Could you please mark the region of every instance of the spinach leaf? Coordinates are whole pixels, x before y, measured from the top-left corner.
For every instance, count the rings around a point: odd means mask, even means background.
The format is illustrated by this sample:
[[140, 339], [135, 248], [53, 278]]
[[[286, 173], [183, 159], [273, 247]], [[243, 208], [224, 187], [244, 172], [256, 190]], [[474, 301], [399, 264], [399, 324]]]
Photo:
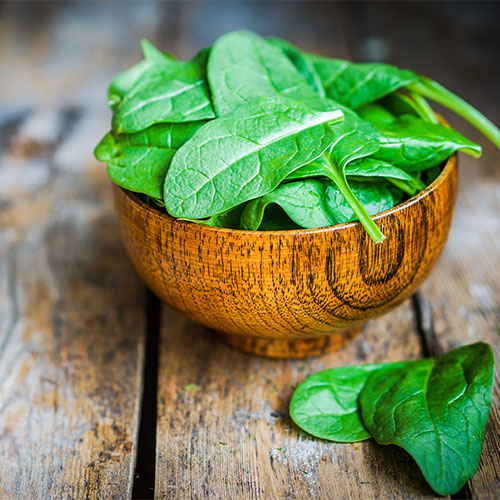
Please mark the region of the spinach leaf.
[[436, 82], [426, 77], [420, 77], [417, 81], [413, 82], [407, 86], [409, 91], [426, 97], [446, 107], [461, 116], [474, 126], [488, 138], [489, 138], [494, 145], [500, 148], [500, 130], [480, 112], [458, 96]]
[[236, 31], [220, 37], [213, 45], [208, 62], [207, 72], [215, 110], [218, 116], [222, 116], [234, 110], [240, 106], [252, 103], [256, 98], [263, 97], [270, 98], [284, 96], [298, 100], [318, 98], [282, 51], [254, 33], [246, 31]]
[[238, 108], [232, 113], [208, 122], [196, 132], [192, 138], [176, 152], [166, 176], [164, 192], [166, 209], [174, 216], [195, 219], [209, 217], [226, 211], [239, 204], [270, 192], [291, 172], [321, 155], [334, 139], [334, 134], [328, 124], [342, 119], [342, 112], [338, 110], [326, 112], [315, 111], [307, 106], [285, 98], [277, 99], [257, 99], [252, 103]]
[[143, 60], [124, 71], [119, 73], [112, 79], [108, 88], [108, 103], [111, 109], [115, 110], [124, 97], [139, 79], [151, 66], [150, 62], [146, 60]]
[[220, 214], [214, 215], [207, 219], [203, 220], [198, 220], [194, 219], [190, 221], [202, 224], [212, 227], [219, 227], [233, 229], [240, 229], [240, 221], [241, 217], [245, 204], [241, 204], [227, 211]]
[[404, 192], [412, 196], [421, 190], [425, 188], [425, 184], [417, 177], [409, 174], [403, 170], [388, 163], [372, 158], [364, 158], [357, 162], [350, 163], [345, 170], [346, 176], [352, 179], [363, 180], [372, 177], [381, 177], [386, 179]]
[[356, 217], [361, 223], [375, 243], [382, 242], [385, 237], [371, 218], [366, 210], [353, 193], [346, 179], [345, 168], [351, 162], [372, 154], [379, 149], [378, 134], [375, 128], [367, 122], [362, 120], [355, 115], [348, 115], [343, 121], [332, 126], [335, 136], [331, 146], [322, 156], [318, 157], [317, 162], [323, 169], [326, 176], [334, 182], [356, 215]]
[[[403, 170], [386, 162], [369, 157], [365, 157], [348, 163], [345, 168], [345, 173], [346, 177], [365, 178], [370, 178], [372, 177], [397, 179], [407, 181], [411, 183], [416, 182], [412, 176]], [[322, 165], [318, 161], [314, 161], [296, 170], [287, 176], [286, 181], [325, 176], [325, 171]], [[419, 182], [420, 190], [426, 186]]]
[[279, 205], [273, 204], [267, 208], [265, 213], [264, 218], [259, 228], [260, 231], [275, 231], [294, 230], [298, 230], [303, 229], [302, 227], [293, 222]]
[[406, 115], [397, 119], [391, 124], [378, 124], [377, 127], [380, 133], [380, 147], [371, 157], [384, 161], [410, 172], [414, 172], [434, 167], [446, 159], [458, 149], [475, 157], [481, 156], [481, 147], [466, 138], [454, 130], [439, 124], [426, 122], [420, 119]]
[[413, 177], [401, 169], [386, 162], [369, 157], [367, 157], [355, 162], [348, 164], [345, 169], [346, 176], [351, 177], [377, 177], [397, 179], [414, 182]]
[[[356, 218], [354, 212], [335, 184], [327, 179], [308, 179], [299, 181], [284, 183], [266, 195], [248, 202], [241, 217], [241, 229], [258, 230], [264, 218], [264, 214], [268, 206], [272, 204], [278, 204], [293, 222], [302, 227], [307, 228], [323, 227], [350, 221]], [[393, 207], [393, 198], [391, 193], [382, 183], [368, 183], [352, 182], [351, 187], [354, 194], [361, 202], [369, 214], [375, 214]]]
[[361, 118], [377, 126], [378, 125], [391, 124], [395, 121], [396, 117], [382, 105], [377, 103], [371, 103], [361, 107], [357, 109], [357, 112]]
[[313, 90], [319, 95], [323, 97], [327, 96], [320, 74], [317, 72], [312, 59], [309, 58], [309, 54], [301, 51], [291, 43], [283, 39], [272, 37], [267, 37], [268, 42], [277, 47], [279, 47], [290, 60], [300, 74]]
[[145, 59], [141, 61], [124, 71], [116, 75], [112, 80], [108, 88], [108, 103], [112, 110], [116, 108], [123, 98], [133, 87], [142, 75], [149, 69], [158, 63], [167, 63], [176, 59], [172, 56], [160, 51], [153, 46], [149, 41], [144, 39], [140, 42]]
[[378, 99], [417, 80], [419, 76], [412, 71], [400, 69], [392, 65], [377, 63], [354, 63], [344, 60], [328, 58], [303, 52], [288, 42], [273, 37], [270, 42], [280, 47], [296, 66], [302, 75], [312, 87], [318, 89], [320, 82], [326, 96], [347, 106], [354, 109]]
[[126, 132], [136, 132], [158, 123], [164, 123], [194, 121], [209, 119], [215, 117], [205, 77], [205, 69], [208, 51], [204, 50], [191, 60], [185, 62], [165, 59], [162, 64], [156, 64], [145, 70], [116, 108], [113, 118], [113, 129], [119, 133]]
[[362, 422], [358, 407], [358, 397], [368, 378], [374, 371], [382, 369], [392, 364], [366, 364], [355, 366], [347, 366], [320, 371], [310, 376], [298, 386], [293, 395], [289, 407], [290, 415], [295, 424], [313, 436], [337, 442], [355, 442], [364, 440], [371, 437]]
[[[348, 61], [323, 57], [303, 52], [288, 42], [278, 39], [269, 39], [270, 43], [277, 45], [285, 52], [312, 88], [318, 89], [320, 82], [326, 96], [354, 109], [365, 104], [372, 102], [403, 88], [407, 89], [413, 97], [419, 96], [429, 98], [453, 111], [471, 123], [498, 147], [500, 147], [500, 130], [487, 118], [465, 101], [447, 89], [431, 79], [418, 75], [412, 71], [400, 69], [391, 65], [379, 63], [353, 63]], [[419, 115], [432, 123], [437, 123], [437, 119], [431, 109], [423, 100], [417, 99], [416, 107]]]
[[404, 115], [409, 115], [417, 117], [421, 117], [417, 106], [412, 98], [398, 91], [396, 91], [382, 98], [375, 103], [383, 107], [392, 114], [395, 118]]
[[438, 358], [409, 362], [402, 366], [388, 366], [371, 374], [361, 391], [359, 401], [363, 423], [371, 435], [381, 444], [395, 444], [405, 449], [414, 458], [430, 486], [440, 495], [453, 494], [460, 490], [478, 467], [492, 395], [494, 358], [490, 347], [483, 343], [476, 343], [455, 350]]
[[141, 41], [141, 46], [145, 60], [149, 62], [151, 66], [166, 64], [167, 65], [176, 60], [171, 54], [166, 53], [159, 50], [150, 42], [146, 38]]
[[114, 182], [124, 188], [139, 193], [143, 193], [156, 199], [162, 199], [164, 181], [170, 162], [178, 148], [182, 146], [204, 122], [190, 122], [175, 124], [162, 124], [156, 125], [136, 134], [118, 134], [108, 133], [100, 142], [95, 149], [94, 154], [98, 160], [108, 162], [107, 170], [109, 175]]
[[399, 92], [395, 92], [384, 97], [375, 103], [382, 106], [396, 117], [404, 115], [409, 115], [422, 118], [433, 123], [439, 123], [439, 122], [435, 114], [423, 97], [417, 94], [413, 93], [409, 96]]

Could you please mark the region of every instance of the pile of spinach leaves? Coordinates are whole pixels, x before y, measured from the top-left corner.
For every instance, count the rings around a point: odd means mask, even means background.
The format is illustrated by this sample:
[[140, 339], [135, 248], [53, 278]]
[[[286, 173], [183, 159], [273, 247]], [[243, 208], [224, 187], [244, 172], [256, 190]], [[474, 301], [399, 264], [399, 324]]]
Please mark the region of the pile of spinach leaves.
[[399, 445], [413, 457], [427, 482], [437, 494], [446, 495], [458, 492], [476, 471], [482, 450], [484, 435], [492, 399], [494, 357], [489, 345], [480, 342], [459, 348], [435, 359], [424, 359], [412, 361], [339, 367], [315, 373], [305, 380], [296, 390], [290, 403], [290, 416], [299, 427], [316, 437], [339, 442], [358, 442], [372, 437], [380, 444]]
[[113, 78], [108, 90], [108, 100], [113, 113], [112, 128], [95, 149], [95, 158], [108, 163], [108, 172], [113, 181], [124, 188], [145, 195], [173, 216], [209, 225], [255, 230], [264, 229], [312, 228], [359, 219], [376, 243], [385, 238], [370, 216], [387, 209], [423, 189], [439, 173], [439, 165], [458, 149], [475, 157], [481, 155], [481, 148], [455, 131], [440, 124], [426, 98], [448, 107], [469, 121], [500, 147], [500, 131], [478, 111], [432, 80], [386, 64], [360, 64], [308, 54], [281, 39], [265, 39], [248, 31], [236, 31], [225, 35], [187, 61], [180, 61], [144, 40], [141, 44], [145, 59]]

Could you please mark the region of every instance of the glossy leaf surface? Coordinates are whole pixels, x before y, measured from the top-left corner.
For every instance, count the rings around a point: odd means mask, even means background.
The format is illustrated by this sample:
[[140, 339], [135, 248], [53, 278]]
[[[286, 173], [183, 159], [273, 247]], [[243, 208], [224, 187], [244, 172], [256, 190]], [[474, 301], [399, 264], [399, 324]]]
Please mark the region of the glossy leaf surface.
[[436, 359], [427, 359], [407, 363], [403, 366], [390, 366], [372, 374], [362, 389], [359, 399], [363, 423], [372, 436], [381, 444], [395, 444], [402, 447], [414, 458], [431, 487], [438, 493], [444, 495], [457, 493], [473, 474], [478, 466], [492, 395], [494, 358], [491, 349], [486, 343], [476, 343], [455, 350]]
[[[251, 201], [246, 205], [241, 218], [241, 225], [242, 229], [258, 230], [264, 218], [266, 209], [272, 204], [278, 204], [293, 222], [304, 228], [314, 228], [332, 225], [354, 220], [356, 217], [348, 202], [334, 183], [326, 179], [308, 179], [285, 183], [263, 197]], [[354, 194], [363, 205], [369, 214], [375, 214], [392, 207], [394, 203], [391, 192], [382, 183], [368, 183], [352, 182], [351, 187]]]
[[299, 100], [317, 98], [314, 92], [281, 50], [256, 34], [246, 31], [236, 31], [220, 37], [215, 43], [210, 54], [207, 71], [215, 109], [218, 116], [222, 116], [233, 111], [240, 106], [248, 104], [261, 97], [266, 97], [270, 98], [284, 96]]
[[481, 154], [481, 147], [455, 131], [440, 124], [426, 122], [420, 119], [409, 116], [402, 116], [390, 124], [385, 125], [381, 124], [377, 125], [380, 135], [380, 147], [373, 157], [387, 162], [410, 172], [414, 172], [431, 168], [441, 163], [455, 152], [460, 150], [476, 157]]
[[113, 120], [113, 129], [119, 132], [137, 132], [158, 123], [171, 123], [209, 119], [215, 116], [212, 106], [205, 75], [205, 68], [208, 51], [203, 51], [190, 61], [172, 61], [154, 65], [145, 70], [116, 108]]
[[174, 216], [195, 219], [209, 217], [226, 211], [239, 204], [270, 192], [291, 172], [321, 155], [333, 140], [333, 133], [328, 124], [341, 119], [341, 111], [318, 112], [288, 99], [259, 100], [249, 105], [240, 107], [234, 112], [206, 123], [176, 154], [167, 173], [164, 192], [166, 209]]
[[108, 162], [107, 169], [109, 175], [114, 182], [124, 188], [136, 192], [146, 194], [154, 198], [163, 199], [163, 188], [165, 176], [171, 161], [178, 148], [199, 129], [204, 122], [190, 122], [179, 124], [162, 124], [156, 125], [136, 134], [114, 134], [110, 132], [101, 140], [95, 150], [95, 155], [98, 160]]

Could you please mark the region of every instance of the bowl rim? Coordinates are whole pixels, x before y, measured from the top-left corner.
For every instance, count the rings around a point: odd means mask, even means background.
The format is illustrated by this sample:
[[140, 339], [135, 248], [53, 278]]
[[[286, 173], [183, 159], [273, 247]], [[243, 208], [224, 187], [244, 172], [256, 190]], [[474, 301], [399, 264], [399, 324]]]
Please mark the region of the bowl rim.
[[[198, 229], [225, 234], [247, 235], [292, 236], [305, 234], [310, 235], [321, 233], [334, 232], [353, 227], [361, 223], [357, 220], [334, 225], [308, 229], [304, 228], [287, 230], [255, 230], [235, 229], [209, 226], [189, 220], [175, 218], [166, 212], [162, 212], [157, 208], [149, 205], [142, 200], [134, 193], [113, 183], [115, 188], [122, 191], [129, 200], [141, 209], [153, 214], [161, 219], [166, 223], [184, 227], [188, 226], [192, 229], [194, 224]], [[454, 152], [447, 160], [442, 170], [437, 178], [425, 188], [411, 198], [389, 209], [372, 216], [372, 220], [376, 221], [397, 213], [408, 208], [422, 200], [438, 188], [449, 176], [458, 165], [457, 156], [457, 152]]]

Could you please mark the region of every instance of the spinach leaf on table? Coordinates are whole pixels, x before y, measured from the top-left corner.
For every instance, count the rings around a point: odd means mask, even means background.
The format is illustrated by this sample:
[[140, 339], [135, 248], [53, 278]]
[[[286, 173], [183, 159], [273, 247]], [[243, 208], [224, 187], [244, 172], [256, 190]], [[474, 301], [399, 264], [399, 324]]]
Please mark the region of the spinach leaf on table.
[[97, 159], [108, 163], [107, 170], [110, 177], [115, 183], [124, 188], [138, 193], [142, 193], [156, 199], [163, 199], [163, 186], [167, 170], [175, 153], [194, 133], [205, 122], [187, 122], [176, 124], [159, 124], [134, 134], [116, 134], [109, 132], [100, 142], [95, 149], [95, 155]]
[[[293, 222], [304, 228], [318, 228], [350, 221], [356, 218], [354, 212], [335, 184], [327, 179], [307, 179], [282, 184], [266, 195], [248, 202], [241, 217], [241, 229], [258, 230], [264, 218], [266, 209], [272, 204], [278, 204]], [[392, 207], [394, 203], [392, 194], [383, 183], [368, 183], [352, 182], [351, 187], [354, 194], [364, 206], [369, 214], [376, 214]]]
[[209, 121], [194, 134], [175, 154], [165, 180], [164, 194], [167, 211], [176, 217], [199, 219], [222, 213], [241, 203], [266, 194], [276, 188], [289, 173], [321, 155], [332, 143], [334, 136], [329, 124], [342, 119], [342, 113], [338, 110], [320, 112], [286, 98], [257, 100], [250, 104], [240, 107], [228, 115]]
[[261, 97], [267, 97], [271, 98], [283, 96], [289, 97], [300, 101], [307, 98], [314, 99], [316, 95], [282, 51], [254, 33], [246, 31], [235, 31], [221, 37], [214, 43], [209, 57], [207, 71], [214, 107], [218, 116], [222, 116], [233, 111], [240, 106], [248, 104]]
[[310, 376], [296, 388], [291, 400], [289, 411], [292, 419], [298, 427], [316, 437], [333, 441], [350, 443], [365, 440], [371, 437], [361, 419], [358, 404], [358, 397], [368, 378], [374, 372], [392, 364], [366, 364], [364, 365], [339, 367], [318, 372]]
[[363, 424], [379, 444], [395, 444], [403, 448], [414, 458], [430, 486], [438, 493], [444, 495], [455, 493], [461, 489], [478, 467], [492, 396], [494, 358], [491, 349], [486, 343], [476, 343], [455, 350], [438, 358], [409, 362], [402, 366], [387, 366], [373, 373], [368, 379], [360, 393], [359, 400]]
[[116, 107], [112, 122], [114, 130], [119, 133], [140, 131], [154, 124], [203, 120], [215, 117], [205, 76], [206, 61], [208, 56], [208, 50], [203, 50], [190, 61], [166, 60], [162, 63], [153, 65], [145, 70]]
[[343, 367], [322, 371], [311, 376], [296, 389], [290, 404], [290, 414], [298, 426], [314, 436], [335, 441], [353, 442], [373, 437], [380, 444], [393, 444], [402, 447], [414, 458], [430, 486], [440, 495], [457, 493], [474, 473], [478, 466], [492, 398], [494, 360], [491, 348], [486, 343], [479, 342], [457, 349], [435, 359]]

